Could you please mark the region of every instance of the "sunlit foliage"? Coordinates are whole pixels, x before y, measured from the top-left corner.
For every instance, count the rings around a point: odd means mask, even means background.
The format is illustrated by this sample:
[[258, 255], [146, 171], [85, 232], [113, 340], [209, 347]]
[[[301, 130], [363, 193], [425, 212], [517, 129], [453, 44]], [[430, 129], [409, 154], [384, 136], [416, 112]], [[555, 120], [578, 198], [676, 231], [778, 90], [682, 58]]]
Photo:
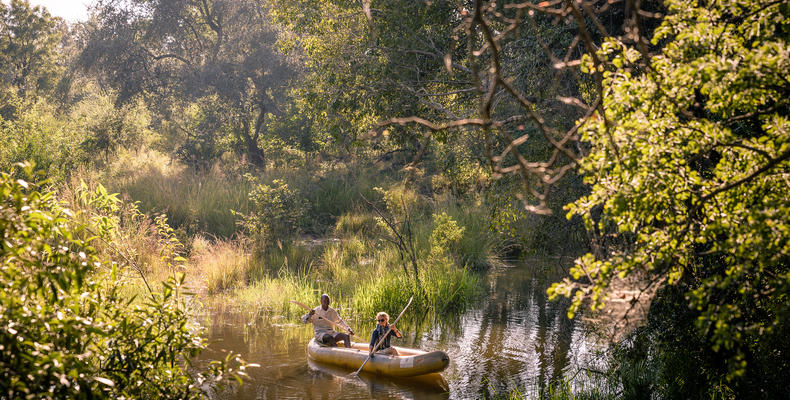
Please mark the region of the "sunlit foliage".
[[[0, 262], [0, 393], [3, 398], [198, 398], [206, 396], [213, 386], [236, 374], [229, 370], [226, 362], [214, 363], [204, 372], [188, 370], [189, 361], [205, 347], [196, 326], [189, 318], [183, 298], [180, 294], [183, 278], [169, 280], [156, 292], [144, 299], [125, 298], [119, 294], [119, 274], [115, 265], [99, 258], [86, 234], [86, 227], [75, 223], [73, 212], [62, 206], [52, 192], [30, 180], [15, 179], [7, 173], [0, 174]], [[27, 166], [27, 175], [32, 174], [32, 167]]]
[[[666, 1], [669, 12], [651, 42], [663, 51], [646, 61], [639, 51], [615, 40], [605, 42], [598, 53], [610, 62], [605, 69], [605, 113], [583, 127], [583, 139], [593, 147], [580, 166], [593, 192], [569, 205], [569, 215], [583, 215], [589, 229], [620, 238], [620, 244], [597, 256], [589, 254], [577, 260], [569, 278], [551, 287], [549, 294], [574, 297], [571, 316], [589, 299], [592, 309], [601, 308], [624, 277], [641, 276], [639, 291], [651, 286], [662, 288], [653, 311], [673, 309], [666, 304], [677, 304], [675, 315], [651, 315], [652, 319], [670, 318], [679, 331], [688, 323], [696, 330], [700, 348], [689, 343], [691, 352], [702, 352], [694, 367], [712, 384], [725, 377], [739, 393], [778, 389], [780, 385], [765, 385], [788, 373], [785, 337], [790, 307], [787, 296], [790, 286], [790, 123], [789, 116], [790, 70], [790, 9], [785, 2], [741, 1], [682, 2]], [[588, 71], [595, 68], [587, 57], [581, 68]]]

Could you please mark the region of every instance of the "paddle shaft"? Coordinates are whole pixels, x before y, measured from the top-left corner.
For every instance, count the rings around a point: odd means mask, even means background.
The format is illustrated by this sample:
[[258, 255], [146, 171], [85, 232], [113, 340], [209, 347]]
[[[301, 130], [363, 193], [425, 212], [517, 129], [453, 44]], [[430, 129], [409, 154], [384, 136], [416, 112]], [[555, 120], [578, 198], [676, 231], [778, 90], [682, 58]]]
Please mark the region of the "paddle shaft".
[[[345, 330], [347, 330], [345, 328], [334, 322], [328, 319], [318, 316], [318, 319], [323, 319], [329, 322], [333, 327], [338, 328]], [[300, 302], [291, 300], [290, 302], [299, 306], [309, 311], [313, 310], [312, 309], [304, 304]], [[353, 336], [353, 334], [350, 335]]]
[[389, 334], [392, 330], [393, 325], [395, 325], [405, 312], [413, 300], [413, 295], [409, 300], [407, 304], [397, 318], [390, 324], [389, 328], [385, 334], [381, 337], [372, 350], [362, 365], [354, 374], [358, 375], [359, 373], [370, 359], [372, 355], [379, 347], [383, 343], [385, 338], [387, 338]]

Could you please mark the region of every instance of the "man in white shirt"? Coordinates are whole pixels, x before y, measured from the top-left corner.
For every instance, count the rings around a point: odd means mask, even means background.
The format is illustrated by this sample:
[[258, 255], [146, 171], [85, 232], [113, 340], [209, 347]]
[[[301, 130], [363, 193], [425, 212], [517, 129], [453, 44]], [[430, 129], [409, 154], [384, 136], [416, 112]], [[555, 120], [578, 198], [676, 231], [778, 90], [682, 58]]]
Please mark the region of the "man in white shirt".
[[[331, 346], [337, 346], [337, 341], [344, 341], [345, 347], [351, 347], [350, 339], [350, 335], [354, 335], [353, 331], [339, 316], [336, 310], [329, 307], [330, 301], [328, 294], [321, 294], [321, 305], [316, 307], [306, 314], [302, 316], [302, 322], [305, 323], [309, 322], [313, 323], [314, 328], [315, 340], [320, 344]], [[333, 329], [335, 325], [339, 326], [347, 331], [348, 334], [338, 332]]]

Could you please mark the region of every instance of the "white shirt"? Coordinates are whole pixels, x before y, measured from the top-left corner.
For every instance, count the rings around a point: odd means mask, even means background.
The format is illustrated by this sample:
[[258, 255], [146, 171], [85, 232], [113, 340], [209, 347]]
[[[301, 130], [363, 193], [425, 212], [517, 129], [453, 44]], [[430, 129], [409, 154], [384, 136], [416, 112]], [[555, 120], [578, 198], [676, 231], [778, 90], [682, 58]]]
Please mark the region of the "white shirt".
[[347, 331], [351, 330], [346, 323], [340, 318], [336, 310], [329, 306], [327, 310], [323, 310], [322, 306], [317, 306], [312, 310], [316, 312], [310, 317], [309, 313], [302, 316], [302, 323], [312, 322], [314, 327], [314, 334], [332, 333], [334, 332], [333, 325], [328, 321], [332, 321]]

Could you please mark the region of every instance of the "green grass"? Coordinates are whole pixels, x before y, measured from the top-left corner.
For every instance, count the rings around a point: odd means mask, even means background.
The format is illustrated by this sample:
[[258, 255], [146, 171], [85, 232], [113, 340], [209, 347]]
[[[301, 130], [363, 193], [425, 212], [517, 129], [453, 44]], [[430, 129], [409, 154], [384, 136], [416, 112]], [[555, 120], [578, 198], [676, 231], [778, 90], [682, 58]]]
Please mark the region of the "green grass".
[[[489, 227], [486, 208], [479, 202], [436, 201], [416, 192], [403, 183], [393, 183], [391, 176], [382, 176], [374, 169], [343, 165], [313, 173], [302, 169], [272, 168], [256, 177], [262, 185], [280, 178], [299, 191], [307, 211], [306, 226], [294, 227], [295, 234], [262, 242], [247, 239], [239, 233], [232, 210], [245, 212], [249, 206], [247, 196], [252, 183], [215, 168], [206, 172], [191, 171], [152, 150], [138, 153], [122, 153], [107, 173], [92, 178], [107, 180], [110, 191], [118, 191], [130, 201], [140, 201], [141, 209], [149, 212], [164, 211], [185, 240], [189, 281], [200, 293], [268, 314], [291, 315], [294, 311], [289, 299], [312, 304], [319, 293], [328, 292], [353, 315], [366, 316], [381, 310], [399, 310], [414, 293], [414, 310], [452, 311], [462, 309], [480, 295], [480, 277], [470, 270], [480, 270], [500, 262], [501, 243]], [[409, 221], [418, 264], [420, 287], [416, 282], [410, 262], [404, 260], [395, 246], [381, 238], [390, 234], [360, 193], [399, 222]], [[459, 246], [448, 249], [449, 255], [436, 256], [431, 253], [430, 237], [434, 229], [433, 213], [445, 212], [465, 228]], [[156, 238], [133, 234], [129, 245], [148, 246], [135, 251], [141, 255], [143, 264], [156, 266]], [[157, 277], [166, 272], [161, 266], [149, 269], [147, 273]], [[297, 235], [301, 232], [323, 235], [320, 240]]]
[[223, 172], [217, 167], [207, 172], [199, 172], [175, 165], [167, 160], [165, 156], [152, 152], [142, 156], [121, 155], [118, 161], [111, 167], [112, 173], [103, 179], [108, 188], [141, 203], [142, 209], [149, 212], [159, 212], [166, 213], [172, 226], [191, 234], [202, 233], [229, 238], [237, 231], [236, 218], [231, 211], [247, 212], [250, 186], [247, 181]]

